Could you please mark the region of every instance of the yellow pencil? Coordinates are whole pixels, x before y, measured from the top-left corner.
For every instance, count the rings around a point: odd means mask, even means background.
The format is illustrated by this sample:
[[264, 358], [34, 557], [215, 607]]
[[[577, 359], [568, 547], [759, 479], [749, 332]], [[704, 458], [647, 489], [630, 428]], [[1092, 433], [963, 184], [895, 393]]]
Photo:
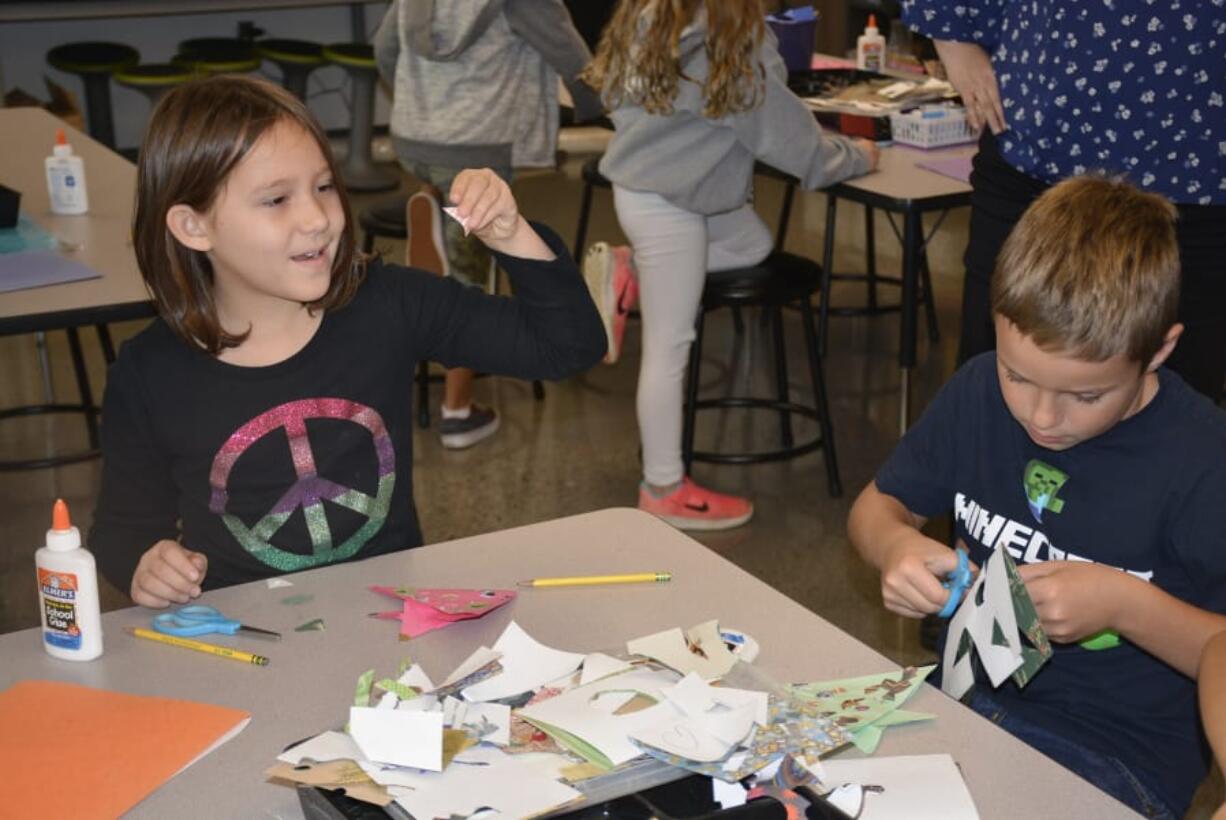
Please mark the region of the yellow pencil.
[[671, 572], [648, 572], [642, 573], [548, 578], [538, 578], [516, 582], [519, 587], [548, 587], [635, 583], [653, 582], [658, 583], [671, 581], [672, 576]]
[[268, 666], [269, 658], [244, 651], [181, 637], [174, 636], [143, 628], [126, 627], [124, 631], [134, 636], [184, 648], [190, 649], [259, 666]]

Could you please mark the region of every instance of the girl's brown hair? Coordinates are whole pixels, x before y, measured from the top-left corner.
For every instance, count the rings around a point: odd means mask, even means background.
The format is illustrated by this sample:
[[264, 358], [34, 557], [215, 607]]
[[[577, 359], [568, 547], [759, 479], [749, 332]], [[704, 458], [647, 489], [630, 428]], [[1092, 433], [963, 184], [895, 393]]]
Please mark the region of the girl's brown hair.
[[700, 10], [705, 11], [707, 29], [705, 46], [709, 67], [703, 86], [704, 116], [716, 118], [754, 108], [764, 87], [764, 69], [755, 57], [765, 32], [763, 0], [621, 0], [602, 36], [594, 60], [581, 75], [583, 80], [602, 93], [607, 105], [614, 108], [627, 98], [651, 114], [670, 114], [676, 97], [679, 79], [692, 80], [682, 72], [679, 45], [683, 29], [693, 21]]
[[167, 214], [174, 205], [183, 204], [202, 214], [213, 206], [231, 171], [246, 157], [261, 136], [281, 121], [299, 125], [315, 140], [327, 162], [346, 219], [333, 264], [330, 287], [323, 297], [306, 305], [311, 311], [342, 308], [352, 298], [364, 275], [364, 259], [356, 251], [350, 204], [326, 137], [302, 102], [286, 90], [261, 79], [237, 76], [218, 76], [197, 80], [169, 91], [156, 106], [145, 135], [138, 160], [137, 197], [133, 221], [134, 247], [139, 268], [163, 319], [179, 337], [213, 355], [242, 343], [248, 334], [234, 335], [221, 328], [213, 291], [213, 270], [207, 255], [179, 244], [167, 227]]

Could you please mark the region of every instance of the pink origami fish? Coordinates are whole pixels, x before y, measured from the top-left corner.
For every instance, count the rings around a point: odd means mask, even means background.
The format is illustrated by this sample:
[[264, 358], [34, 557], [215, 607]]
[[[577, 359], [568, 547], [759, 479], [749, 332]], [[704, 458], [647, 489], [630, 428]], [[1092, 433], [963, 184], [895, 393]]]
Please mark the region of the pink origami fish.
[[478, 618], [516, 598], [515, 590], [393, 587], [374, 585], [370, 589], [378, 593], [401, 599], [404, 605], [401, 612], [372, 613], [374, 617], [401, 620], [401, 639], [413, 638], [462, 620]]

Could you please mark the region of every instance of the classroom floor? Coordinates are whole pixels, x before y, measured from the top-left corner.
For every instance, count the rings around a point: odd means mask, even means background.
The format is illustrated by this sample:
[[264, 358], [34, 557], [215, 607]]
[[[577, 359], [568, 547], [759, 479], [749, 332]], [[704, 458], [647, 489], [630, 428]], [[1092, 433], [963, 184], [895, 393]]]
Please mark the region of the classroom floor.
[[[916, 662], [931, 657], [919, 644], [917, 624], [887, 614], [881, 607], [876, 574], [858, 559], [846, 537], [845, 522], [850, 504], [898, 439], [897, 315], [884, 317], [834, 319], [825, 367], [844, 491], [843, 498], [829, 497], [820, 452], [786, 463], [748, 467], [695, 465], [695, 478], [701, 483], [754, 497], [757, 512], [751, 524], [735, 530], [697, 536], [704, 544], [898, 662]], [[546, 388], [544, 401], [535, 401], [529, 384], [504, 378], [479, 381], [477, 400], [494, 404], [504, 416], [502, 430], [493, 438], [468, 451], [444, 451], [433, 429], [418, 432], [415, 444], [416, 498], [428, 543], [599, 509], [636, 504], [639, 467], [634, 401], [640, 341], [637, 323], [630, 323], [622, 362]], [[32, 561], [49, 522], [51, 502], [58, 496], [68, 500], [76, 523], [87, 533], [97, 495], [100, 466], [97, 461], [50, 470], [0, 474], [0, 633], [38, 624]], [[922, 338], [912, 392], [916, 414], [952, 369], [957, 334], [961, 268], [967, 213], [952, 212], [929, 247], [942, 336], [936, 345]], [[732, 358], [734, 334], [729, 316], [715, 313], [708, 322], [702, 376], [703, 394], [715, 394], [749, 380], [765, 392], [772, 390], [771, 342], [755, 316], [747, 316], [745, 342], [736, 361]], [[581, 190], [577, 175], [582, 156], [572, 155], [559, 171], [524, 173], [514, 188], [524, 213], [553, 227], [569, 240], [574, 236]], [[84, 425], [77, 416], [0, 421], [0, 453], [13, 459], [83, 445]], [[34, 336], [0, 337], [0, 408], [42, 401], [44, 391]], [[706, 412], [699, 421], [699, 445], [777, 442], [778, 424], [773, 413]], [[824, 214], [823, 195], [798, 195], [786, 248], [820, 259]], [[863, 263], [864, 220], [859, 206], [844, 206], [838, 227], [839, 270], [860, 270]], [[806, 396], [808, 380], [798, 316], [786, 317], [790, 377], [796, 397]], [[49, 337], [54, 392], [63, 401], [76, 396], [64, 333]], [[608, 191], [597, 191], [588, 240], [621, 240]], [[900, 255], [884, 214], [877, 214], [879, 270], [897, 270]], [[758, 206], [768, 225], [776, 225], [781, 185], [759, 179]], [[95, 335], [82, 331], [97, 396], [106, 376]], [[865, 298], [862, 284], [836, 287], [834, 303], [853, 304]], [[126, 596], [107, 587], [103, 598], [106, 609], [126, 606]], [[141, 330], [141, 322], [113, 326], [117, 343]], [[378, 247], [392, 259], [402, 259], [402, 243], [382, 242]], [[355, 209], [380, 197], [356, 196]], [[431, 398], [435, 415], [441, 392], [436, 387]], [[798, 438], [810, 429], [798, 422]]]

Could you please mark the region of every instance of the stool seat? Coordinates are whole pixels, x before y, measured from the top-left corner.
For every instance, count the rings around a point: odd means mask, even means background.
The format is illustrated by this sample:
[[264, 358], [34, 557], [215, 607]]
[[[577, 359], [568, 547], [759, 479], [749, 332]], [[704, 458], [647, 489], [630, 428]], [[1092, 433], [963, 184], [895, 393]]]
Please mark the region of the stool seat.
[[116, 81], [127, 86], [143, 89], [162, 89], [183, 84], [193, 79], [195, 75], [191, 69], [180, 64], [170, 63], [151, 63], [134, 65], [116, 71], [113, 76]]
[[323, 47], [318, 43], [300, 40], [288, 39], [264, 39], [254, 42], [255, 52], [264, 58], [274, 62], [309, 66], [318, 66], [324, 64]]
[[607, 189], [611, 189], [611, 182], [599, 171], [599, 163], [602, 157], [597, 155], [584, 162], [581, 171], [581, 177], [586, 184]]
[[333, 43], [323, 47], [322, 52], [324, 59], [346, 67], [376, 71], [377, 67], [374, 57], [373, 45], [364, 43]]
[[123, 44], [95, 41], [84, 41], [57, 46], [48, 51], [46, 57], [49, 64], [58, 70], [79, 75], [84, 86], [86, 107], [90, 135], [108, 147], [116, 147], [110, 93], [110, 79], [112, 72], [139, 63], [140, 55], [136, 49]]
[[776, 251], [760, 264], [749, 267], [708, 272], [702, 302], [704, 308], [751, 306], [756, 305], [779, 305], [806, 298], [819, 290], [823, 270], [815, 261], [794, 254]]
[[49, 64], [62, 71], [79, 74], [110, 74], [117, 70], [138, 63], [141, 56], [136, 49], [126, 45], [108, 42], [79, 42], [58, 46], [48, 51], [46, 58]]
[[255, 52], [253, 42], [236, 38], [208, 37], [186, 39], [180, 42], [177, 47], [177, 53], [181, 55], [193, 55], [225, 53], [235, 55], [252, 56]]
[[407, 196], [393, 198], [365, 209], [359, 215], [359, 223], [364, 235], [364, 250], [367, 254], [372, 252], [375, 237], [381, 236], [398, 239], [406, 239], [408, 235], [406, 216]]

